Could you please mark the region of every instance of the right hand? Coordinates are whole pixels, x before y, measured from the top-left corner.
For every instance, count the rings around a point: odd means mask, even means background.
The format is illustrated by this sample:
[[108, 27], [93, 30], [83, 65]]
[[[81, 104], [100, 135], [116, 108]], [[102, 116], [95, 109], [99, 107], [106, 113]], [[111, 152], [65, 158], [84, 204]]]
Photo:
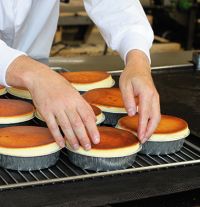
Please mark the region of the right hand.
[[[76, 150], [79, 148], [80, 143], [85, 150], [91, 150], [91, 140], [94, 144], [98, 144], [100, 141], [99, 133], [95, 123], [96, 119], [95, 115], [91, 107], [82, 97], [70, 84], [70, 83], [61, 76], [55, 72], [51, 70], [48, 66], [42, 64], [29, 58], [24, 56], [20, 56], [11, 64], [8, 70], [7, 75], [7, 82], [9, 85], [26, 87], [30, 92], [32, 96], [35, 106], [46, 122], [48, 127], [56, 141], [58, 145], [62, 148], [65, 146], [65, 140], [66, 138], [72, 148]], [[64, 133], [64, 138], [59, 129], [59, 125]], [[21, 65], [21, 68], [17, 67], [17, 65]], [[20, 78], [18, 74], [21, 74]], [[24, 69], [24, 64], [26, 66]]]

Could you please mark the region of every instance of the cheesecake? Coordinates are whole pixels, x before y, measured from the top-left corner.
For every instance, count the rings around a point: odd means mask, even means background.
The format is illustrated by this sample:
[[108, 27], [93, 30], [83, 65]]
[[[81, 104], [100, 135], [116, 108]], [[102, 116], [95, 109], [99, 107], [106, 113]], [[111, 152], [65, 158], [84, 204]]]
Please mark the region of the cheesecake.
[[[141, 153], [150, 154], [168, 154], [173, 153], [180, 150], [183, 145], [185, 138], [189, 135], [190, 131], [188, 127], [188, 125], [186, 121], [180, 118], [174, 116], [166, 115], [161, 115], [161, 120], [153, 134], [143, 146]], [[139, 120], [139, 116], [138, 114], [132, 117], [127, 116], [120, 118], [116, 127], [122, 129], [130, 131], [136, 135], [137, 135], [138, 126]]]
[[[106, 125], [108, 125], [115, 126], [119, 118], [126, 115], [127, 114], [123, 101], [121, 92], [119, 88], [101, 88], [99, 89], [94, 89], [87, 92], [83, 94], [84, 99], [89, 103], [94, 105], [98, 107], [102, 110], [106, 117], [104, 122], [102, 122]], [[136, 99], [136, 103], [137, 101], [137, 97]]]
[[100, 135], [100, 144], [92, 144], [91, 150], [86, 151], [81, 147], [76, 151], [72, 149], [68, 142], [66, 142], [66, 146], [69, 152], [69, 158], [71, 162], [80, 167], [84, 169], [88, 169], [96, 171], [104, 171], [111, 170], [124, 169], [132, 165], [135, 159], [137, 153], [141, 150], [141, 146], [136, 136], [130, 132], [121, 129], [117, 129], [112, 127], [107, 127], [103, 126], [98, 128]]
[[112, 77], [109, 73], [102, 71], [80, 71], [78, 72], [61, 72], [60, 74], [71, 83], [73, 87], [77, 89], [78, 91], [82, 92], [97, 88], [108, 88], [112, 87], [115, 83], [115, 82], [112, 78]]
[[30, 92], [29, 93], [28, 89], [21, 87], [8, 87], [7, 90], [8, 93], [14, 96], [24, 99], [32, 100], [32, 98]]
[[9, 99], [0, 99], [0, 125], [9, 124], [13, 124], [25, 122], [30, 120], [33, 119], [34, 115], [34, 110], [35, 112], [34, 106], [30, 103], [25, 102], [25, 101]]
[[53, 138], [50, 132], [47, 128], [34, 126], [12, 126], [10, 127], [0, 128], [0, 166], [6, 168], [14, 170], [37, 170], [49, 167], [55, 164], [59, 157], [59, 153], [60, 149]]

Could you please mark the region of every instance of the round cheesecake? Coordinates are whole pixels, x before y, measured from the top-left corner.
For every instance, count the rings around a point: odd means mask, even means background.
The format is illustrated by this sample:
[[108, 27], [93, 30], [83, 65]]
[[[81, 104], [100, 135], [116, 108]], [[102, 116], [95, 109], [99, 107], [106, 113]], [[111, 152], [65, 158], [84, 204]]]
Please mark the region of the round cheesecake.
[[[115, 126], [119, 118], [120, 118], [126, 114], [126, 112], [122, 98], [122, 95], [119, 88], [103, 88], [99, 89], [94, 89], [89, 91], [84, 94], [83, 95], [83, 96], [88, 103], [95, 105], [101, 109], [105, 115], [106, 117], [104, 122], [103, 123], [107, 125]], [[137, 98], [136, 101], [137, 103]]]
[[61, 72], [60, 74], [70, 82], [78, 91], [82, 92], [97, 88], [109, 88], [113, 86], [115, 82], [114, 81], [109, 73], [101, 71], [81, 71], [79, 72]]
[[[93, 109], [94, 113], [96, 116], [96, 124], [98, 125], [102, 123], [105, 119], [105, 115], [102, 113], [101, 109], [100, 109], [94, 105], [91, 105], [92, 109]], [[35, 116], [40, 122], [43, 126], [45, 126], [47, 125], [43, 123], [45, 122], [40, 113], [36, 110], [35, 112]]]
[[31, 120], [34, 116], [34, 112], [35, 110], [33, 105], [24, 101], [18, 100], [4, 99], [0, 99], [0, 125], [9, 124], [13, 124], [25, 122]]
[[[189, 134], [190, 133], [187, 122], [177, 117], [166, 115], [161, 115], [161, 120], [153, 134], [143, 146], [141, 153], [150, 154], [168, 154], [173, 153], [180, 150], [183, 145], [184, 141], [184, 137], [185, 139]], [[116, 127], [119, 128], [127, 130], [132, 132], [136, 135], [137, 133], [139, 118], [138, 114], [132, 117], [127, 116], [120, 118]]]
[[59, 152], [60, 148], [59, 147], [54, 140], [50, 132], [47, 128], [32, 126], [13, 126], [11, 127], [0, 128], [0, 166], [6, 168], [16, 170], [37, 170], [41, 169], [46, 168], [55, 164], [59, 157]]
[[32, 100], [31, 94], [30, 93], [26, 88], [20, 87], [11, 87], [7, 88], [8, 93], [14, 96], [24, 99]]
[[93, 143], [90, 151], [86, 151], [81, 147], [76, 151], [72, 149], [67, 141], [66, 146], [69, 152], [69, 159], [76, 165], [84, 169], [88, 169], [96, 171], [104, 171], [111, 170], [124, 169], [132, 165], [135, 159], [137, 152], [141, 150], [141, 147], [139, 142], [135, 135], [130, 132], [123, 130], [110, 127], [98, 127], [100, 135], [100, 143], [95, 145]]
[[1, 85], [0, 86], [0, 95], [3, 95], [7, 93], [6, 89], [7, 88]]

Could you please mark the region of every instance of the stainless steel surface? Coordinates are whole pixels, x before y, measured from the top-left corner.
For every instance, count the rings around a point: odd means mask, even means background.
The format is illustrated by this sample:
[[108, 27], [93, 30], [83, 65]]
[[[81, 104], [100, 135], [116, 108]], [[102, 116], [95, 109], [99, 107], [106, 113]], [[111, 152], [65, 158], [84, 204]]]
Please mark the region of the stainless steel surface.
[[[58, 66], [66, 68], [70, 70], [70, 71], [89, 70], [98, 70], [109, 71], [113, 73], [118, 73], [122, 71], [124, 67], [124, 64], [122, 60], [119, 56], [81, 56], [77, 57], [65, 57], [67, 58], [59, 57], [51, 57], [49, 61], [49, 65], [52, 66]], [[156, 53], [151, 55], [152, 64], [151, 65], [153, 70], [172, 69], [176, 68], [189, 67], [193, 67], [192, 58], [193, 51], [178, 51], [180, 52], [160, 53]]]
[[81, 180], [89, 179], [97, 177], [103, 177], [108, 176], [119, 175], [123, 174], [130, 173], [142, 172], [152, 170], [158, 170], [163, 168], [167, 168], [184, 166], [198, 164], [200, 163], [200, 148], [188, 141], [186, 141], [181, 151], [174, 154], [167, 155], [163, 156], [137, 155], [135, 163], [129, 168], [124, 170], [120, 170], [104, 172], [94, 172], [86, 170], [83, 170], [77, 167], [70, 163], [68, 159], [66, 150], [62, 151], [60, 158], [58, 162], [55, 166], [48, 169], [37, 171], [31, 171], [27, 172], [19, 171], [13, 171], [0, 168], [0, 190], [10, 189], [15, 188], [40, 185], [49, 184], [54, 184], [60, 182], [65, 182]]

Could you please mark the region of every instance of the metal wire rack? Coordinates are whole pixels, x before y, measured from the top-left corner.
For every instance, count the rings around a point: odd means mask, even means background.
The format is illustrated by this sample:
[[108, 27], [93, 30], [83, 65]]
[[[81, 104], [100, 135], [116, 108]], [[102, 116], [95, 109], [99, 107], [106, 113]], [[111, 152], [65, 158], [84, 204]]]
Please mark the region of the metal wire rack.
[[128, 169], [112, 171], [104, 172], [94, 172], [78, 168], [69, 162], [66, 149], [62, 150], [60, 158], [56, 165], [50, 168], [42, 170], [25, 172], [26, 171], [14, 171], [0, 168], [0, 190], [10, 189], [31, 186], [39, 185], [52, 184], [60, 182], [64, 182], [75, 181], [94, 178], [97, 177], [111, 176], [116, 175], [130, 173], [142, 172], [152, 170], [158, 170], [164, 168], [177, 167], [189, 165], [200, 164], [200, 148], [189, 141], [186, 141], [182, 149], [178, 152], [174, 154], [159, 156], [142, 155], [138, 154], [136, 160], [132, 166]]

